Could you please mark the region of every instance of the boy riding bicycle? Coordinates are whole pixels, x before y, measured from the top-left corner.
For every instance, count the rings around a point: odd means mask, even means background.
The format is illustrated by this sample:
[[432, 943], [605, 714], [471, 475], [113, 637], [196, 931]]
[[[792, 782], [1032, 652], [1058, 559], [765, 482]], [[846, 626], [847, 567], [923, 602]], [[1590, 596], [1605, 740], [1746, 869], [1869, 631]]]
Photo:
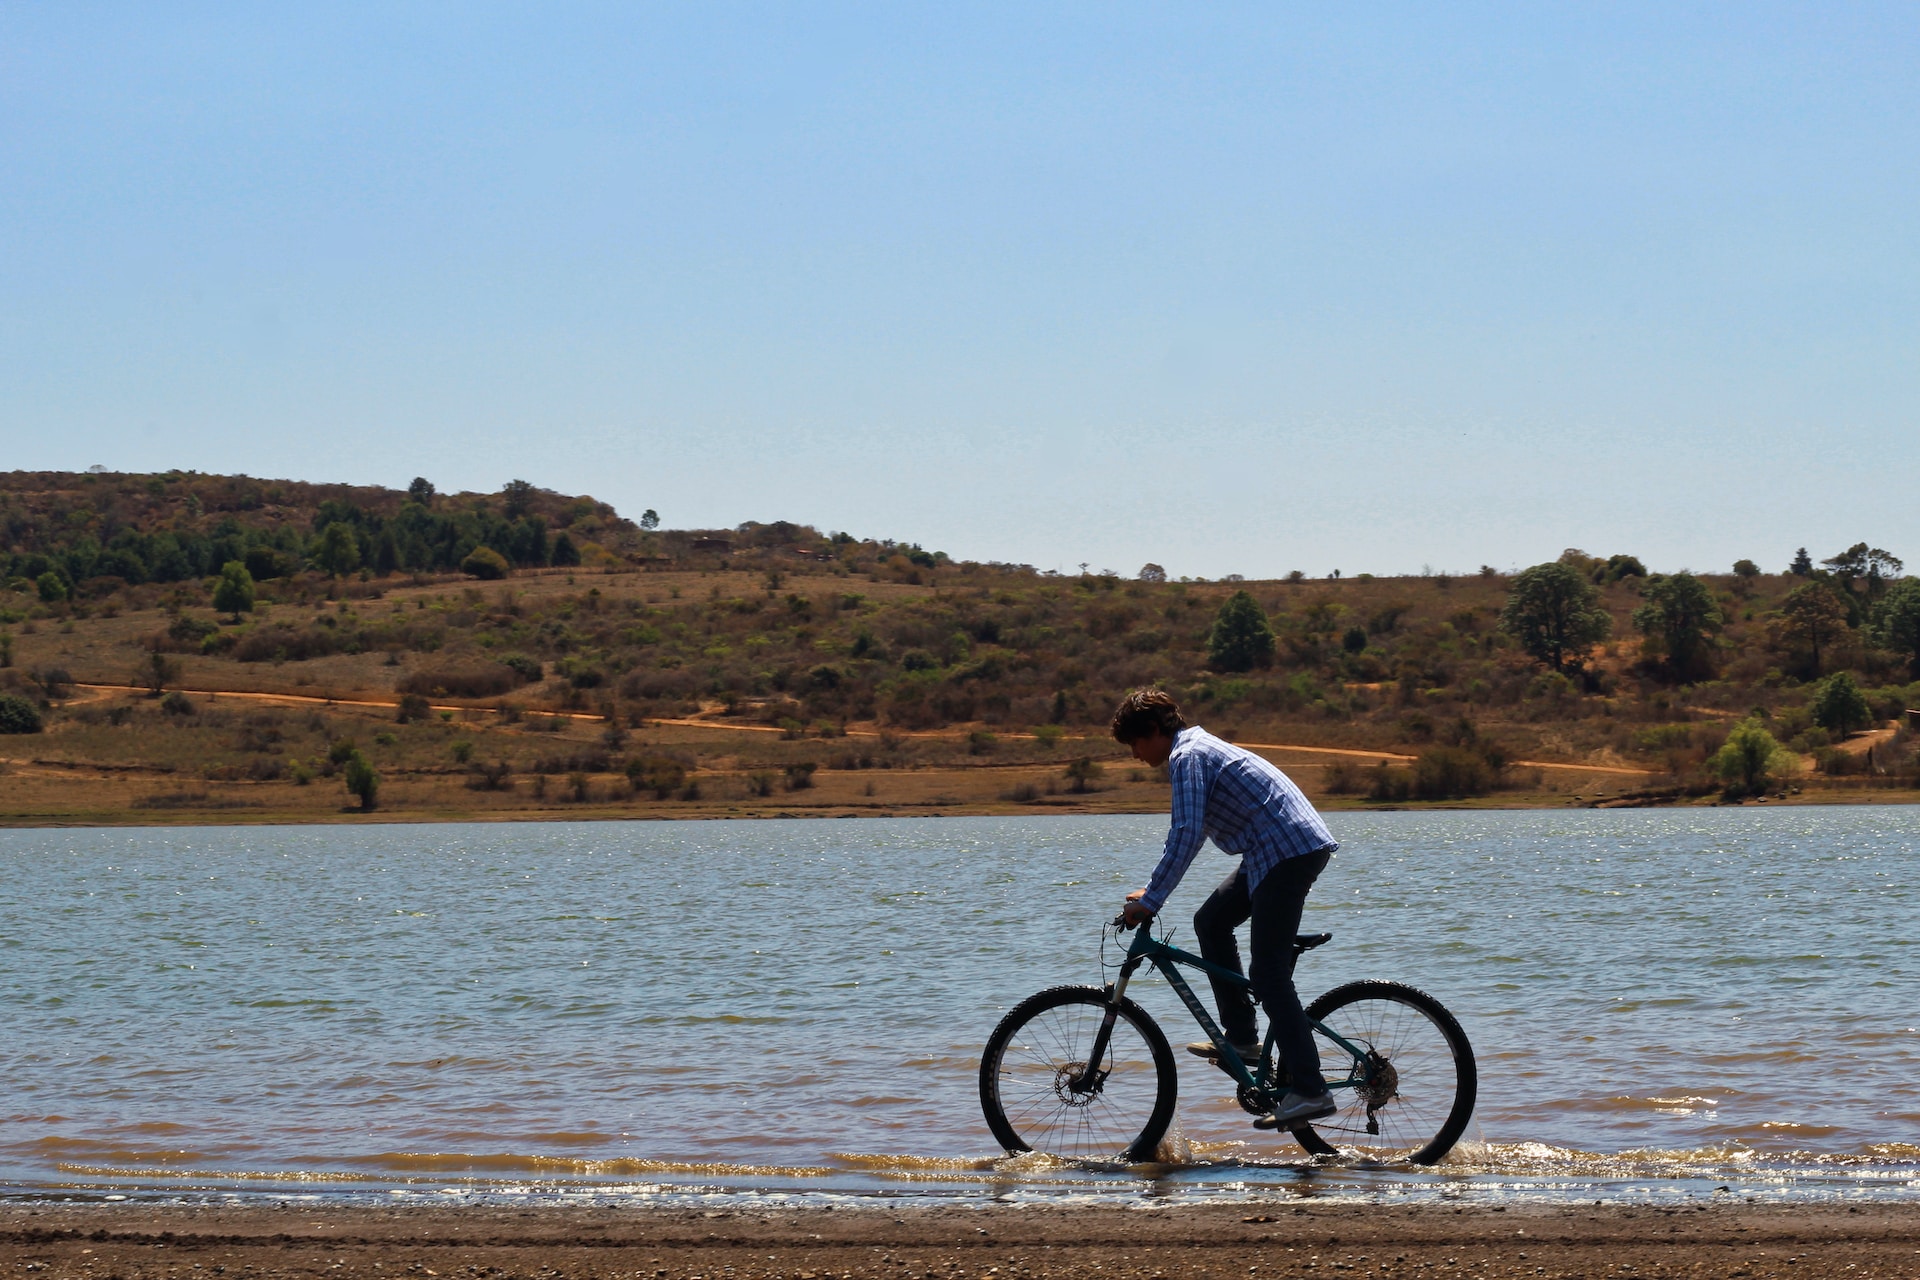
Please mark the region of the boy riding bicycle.
[[[1124, 917], [1129, 926], [1147, 923], [1157, 914], [1207, 839], [1241, 861], [1194, 915], [1194, 927], [1204, 959], [1238, 973], [1242, 968], [1234, 931], [1241, 922], [1251, 922], [1249, 983], [1253, 997], [1265, 1008], [1291, 1085], [1270, 1113], [1253, 1121], [1259, 1128], [1293, 1128], [1335, 1113], [1337, 1107], [1323, 1080], [1312, 1031], [1292, 982], [1295, 938], [1308, 892], [1338, 846], [1315, 809], [1293, 782], [1266, 760], [1186, 723], [1174, 699], [1161, 690], [1138, 690], [1126, 696], [1111, 719], [1112, 734], [1145, 765], [1166, 767], [1172, 787], [1171, 822], [1164, 850], [1147, 887], [1128, 894]], [[1222, 979], [1211, 979], [1222, 1028], [1244, 1063], [1258, 1061], [1259, 1039], [1253, 1004], [1247, 990]], [[1211, 1042], [1194, 1042], [1189, 1051], [1213, 1058], [1219, 1052]]]

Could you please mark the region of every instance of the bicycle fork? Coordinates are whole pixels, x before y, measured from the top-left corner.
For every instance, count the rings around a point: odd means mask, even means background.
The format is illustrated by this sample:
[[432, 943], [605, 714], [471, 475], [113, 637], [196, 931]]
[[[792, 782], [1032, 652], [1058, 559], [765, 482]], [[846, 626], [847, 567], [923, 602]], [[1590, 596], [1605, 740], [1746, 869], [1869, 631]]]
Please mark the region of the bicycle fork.
[[1098, 1064], [1103, 1061], [1109, 1048], [1113, 1029], [1124, 994], [1131, 977], [1143, 961], [1143, 957], [1131, 956], [1122, 963], [1116, 982], [1108, 985], [1108, 999], [1101, 1022], [1080, 1073], [1067, 1083], [1071, 1093], [1080, 1094], [1098, 1091], [1110, 1073], [1098, 1069]]

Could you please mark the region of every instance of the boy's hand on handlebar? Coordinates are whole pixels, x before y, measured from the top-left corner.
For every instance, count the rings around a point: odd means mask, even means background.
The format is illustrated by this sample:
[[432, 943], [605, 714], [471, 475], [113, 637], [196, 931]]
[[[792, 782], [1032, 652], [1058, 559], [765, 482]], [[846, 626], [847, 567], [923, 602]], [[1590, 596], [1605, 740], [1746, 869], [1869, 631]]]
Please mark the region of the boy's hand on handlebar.
[[1143, 906], [1140, 901], [1145, 895], [1145, 889], [1139, 889], [1129, 893], [1119, 919], [1123, 927], [1130, 929], [1146, 923], [1154, 917], [1155, 911]]

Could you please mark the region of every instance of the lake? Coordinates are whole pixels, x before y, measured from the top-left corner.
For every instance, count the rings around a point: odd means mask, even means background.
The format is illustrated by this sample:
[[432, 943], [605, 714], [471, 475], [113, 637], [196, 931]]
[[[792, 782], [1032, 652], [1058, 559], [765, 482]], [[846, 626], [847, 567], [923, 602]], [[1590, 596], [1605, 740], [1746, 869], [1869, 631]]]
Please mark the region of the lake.
[[[1912, 1195], [1920, 1187], [1919, 810], [1894, 806], [1692, 810], [1340, 813], [1331, 818], [1342, 848], [1315, 890], [1304, 927], [1336, 934], [1299, 966], [1303, 998], [1355, 977], [1398, 978], [1443, 999], [1472, 1037], [1481, 1069], [1480, 1104], [1466, 1142], [1434, 1171], [1311, 1160], [1287, 1139], [1256, 1132], [1204, 1063], [1182, 1064], [1179, 1125], [1192, 1161], [1131, 1171], [1005, 1159], [980, 1118], [974, 1077], [980, 1045], [1006, 1008], [1043, 985], [1102, 982], [1102, 925], [1156, 860], [1165, 818], [1077, 816], [876, 820], [0, 831], [0, 996], [8, 1015], [0, 1182], [15, 1194], [58, 1196], [395, 1196], [818, 1201], [862, 1197], [1158, 1200], [1297, 1195], [1579, 1197]], [[1208, 848], [1165, 913], [1176, 936], [1230, 860]], [[1179, 1044], [1194, 1025], [1162, 980], [1145, 976], [1130, 989]]]

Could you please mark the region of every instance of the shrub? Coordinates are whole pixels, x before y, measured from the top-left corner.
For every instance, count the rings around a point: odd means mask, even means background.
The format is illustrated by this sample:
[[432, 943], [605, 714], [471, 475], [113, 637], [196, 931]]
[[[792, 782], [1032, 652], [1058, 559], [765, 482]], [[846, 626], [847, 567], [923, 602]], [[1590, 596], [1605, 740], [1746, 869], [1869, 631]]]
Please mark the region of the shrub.
[[1737, 723], [1711, 762], [1714, 771], [1725, 783], [1729, 797], [1763, 794], [1774, 774], [1791, 771], [1798, 763], [1754, 717]]
[[330, 655], [341, 651], [347, 640], [336, 627], [314, 626], [298, 629], [286, 624], [277, 624], [245, 632], [233, 643], [232, 652], [234, 659], [243, 662], [274, 661], [300, 661]]
[[0, 734], [28, 734], [43, 732], [43, 723], [39, 709], [30, 701], [16, 694], [0, 695]]
[[1228, 598], [1220, 608], [1207, 642], [1209, 667], [1219, 672], [1243, 672], [1271, 663], [1275, 645], [1274, 633], [1265, 613], [1247, 591], [1241, 589]]
[[1097, 780], [1104, 772], [1104, 766], [1088, 757], [1081, 757], [1071, 762], [1064, 771], [1064, 775], [1069, 782], [1069, 790], [1077, 795], [1100, 789], [1095, 785]]
[[493, 580], [505, 578], [510, 573], [510, 566], [505, 557], [490, 547], [480, 546], [468, 554], [460, 563], [460, 571], [478, 579]]
[[201, 647], [207, 637], [219, 632], [219, 624], [207, 619], [197, 618], [183, 613], [171, 621], [166, 634], [169, 640], [191, 649]]
[[1322, 788], [1326, 793], [1336, 795], [1358, 794], [1367, 790], [1369, 770], [1355, 762], [1342, 760], [1326, 765], [1322, 774]]
[[397, 723], [405, 724], [415, 720], [427, 720], [431, 714], [431, 705], [425, 697], [416, 693], [406, 693], [401, 696], [397, 705], [395, 718]]
[[813, 787], [813, 775], [818, 767], [816, 763], [810, 761], [792, 764], [786, 767], [786, 786], [789, 791], [796, 791]]
[[179, 716], [193, 714], [195, 706], [189, 697], [180, 691], [176, 690], [166, 694], [161, 700], [160, 709], [167, 714]]
[[642, 789], [652, 790], [657, 799], [665, 800], [685, 781], [686, 769], [680, 762], [670, 757], [657, 756], [634, 759], [628, 763], [626, 772], [636, 792]]
[[1842, 671], [1834, 674], [1822, 682], [1810, 708], [1815, 722], [1835, 735], [1843, 737], [1872, 723], [1873, 717], [1869, 704], [1849, 673]]
[[490, 763], [481, 762], [474, 764], [466, 782], [468, 789], [482, 791], [512, 790], [510, 779], [512, 772], [511, 764], [503, 759]]
[[425, 696], [480, 698], [497, 696], [512, 691], [518, 684], [516, 672], [503, 664], [493, 663], [481, 667], [426, 670], [410, 674], [397, 682], [396, 689], [403, 693], [415, 693]]
[[526, 683], [536, 683], [544, 678], [544, 668], [540, 662], [528, 656], [516, 653], [507, 655], [499, 659], [500, 663], [509, 670], [520, 680]]
[[473, 750], [473, 745], [469, 740], [461, 739], [452, 743], [450, 747], [451, 753], [456, 762], [463, 764], [467, 763], [471, 758]]
[[237, 621], [240, 613], [252, 611], [255, 601], [255, 583], [244, 562], [230, 560], [223, 567], [212, 591], [212, 604], [215, 609], [229, 614]]
[[378, 775], [357, 748], [344, 760], [344, 780], [347, 791], [359, 799], [362, 812], [375, 809], [379, 785]]
[[1436, 746], [1421, 753], [1413, 767], [1414, 794], [1421, 800], [1459, 799], [1489, 794], [1497, 786], [1500, 771], [1484, 752], [1470, 747]]

